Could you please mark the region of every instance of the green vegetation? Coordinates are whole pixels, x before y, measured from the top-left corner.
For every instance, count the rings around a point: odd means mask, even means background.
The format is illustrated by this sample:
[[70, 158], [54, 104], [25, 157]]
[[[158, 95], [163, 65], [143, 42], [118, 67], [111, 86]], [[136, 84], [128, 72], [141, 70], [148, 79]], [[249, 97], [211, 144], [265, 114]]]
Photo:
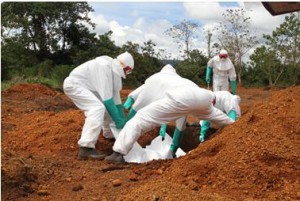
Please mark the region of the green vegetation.
[[[30, 83], [42, 83], [57, 88], [61, 88], [63, 81], [73, 68], [89, 60], [101, 55], [115, 57], [126, 50], [133, 55], [135, 62], [135, 68], [132, 74], [124, 82], [124, 87], [137, 87], [144, 83], [145, 79], [157, 72], [167, 63], [172, 64], [180, 75], [189, 79], [198, 84], [204, 85], [206, 64], [209, 58], [197, 49], [191, 49], [190, 44], [192, 37], [178, 38], [171, 27], [171, 34], [185, 45], [185, 55], [183, 60], [167, 60], [161, 57], [160, 52], [156, 53], [154, 48], [156, 44], [150, 40], [141, 45], [129, 41], [120, 48], [111, 39], [111, 31], [99, 36], [89, 31], [85, 24], [96, 26], [90, 20], [88, 13], [93, 11], [89, 4], [82, 2], [2, 2], [1, 25], [2, 36], [1, 47], [1, 91], [12, 85], [25, 82]], [[239, 44], [227, 47], [233, 59], [236, 52], [233, 47], [243, 47], [238, 54], [236, 66], [239, 70], [239, 74], [244, 86], [283, 86], [298, 85], [300, 78], [299, 62], [300, 56], [300, 19], [294, 14], [290, 14], [280, 26], [275, 29], [271, 35], [264, 35], [265, 45], [256, 48], [248, 63], [242, 63], [241, 58], [253, 44], [248, 37], [255, 38], [248, 34], [244, 35]], [[222, 36], [227, 40], [222, 40], [224, 44], [215, 43], [214, 48], [219, 48], [235, 40], [231, 31], [249, 33], [249, 28], [247, 24], [238, 30], [227, 29], [226, 22], [222, 22], [226, 35]], [[184, 20], [181, 24], [172, 26], [183, 32], [193, 36], [198, 24]], [[249, 20], [244, 12], [227, 12], [225, 16], [238, 15], [237, 19]], [[240, 20], [228, 20], [228, 27], [241, 24]], [[210, 50], [211, 32], [207, 46]]]

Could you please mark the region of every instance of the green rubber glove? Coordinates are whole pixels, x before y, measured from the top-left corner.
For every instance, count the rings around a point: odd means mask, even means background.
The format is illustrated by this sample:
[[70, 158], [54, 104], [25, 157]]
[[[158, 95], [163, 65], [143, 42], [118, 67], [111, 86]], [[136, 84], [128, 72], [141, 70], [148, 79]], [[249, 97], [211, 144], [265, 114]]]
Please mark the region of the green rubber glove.
[[237, 94], [236, 93], [236, 81], [230, 81], [231, 89], [233, 95]]
[[125, 116], [123, 106], [122, 104], [119, 104], [115, 106], [117, 107], [120, 117], [124, 119], [125, 119]]
[[205, 77], [206, 83], [208, 83], [209, 84], [211, 80], [210, 81], [210, 77], [212, 70], [212, 68], [208, 66], [207, 65], [206, 72], [206, 79]]
[[175, 128], [175, 132], [174, 130], [172, 145], [171, 143], [170, 149], [173, 153], [173, 157], [177, 156], [175, 155], [177, 150], [178, 149], [183, 137], [183, 133], [184, 135], [183, 131], [181, 131], [177, 128]]
[[228, 113], [228, 118], [229, 116], [232, 120], [236, 121], [237, 120], [236, 111], [232, 110]]
[[210, 122], [206, 120], [203, 120], [203, 122], [201, 126], [201, 129], [199, 139], [200, 143], [204, 142], [207, 137], [207, 133], [210, 127]]
[[118, 109], [114, 103], [113, 98], [106, 100], [102, 103], [104, 103], [105, 107], [112, 119], [115, 123], [116, 124], [116, 128], [121, 129], [124, 127], [125, 123], [125, 119], [120, 116]]
[[134, 103], [134, 99], [130, 96], [128, 96], [124, 104], [124, 108], [127, 109], [129, 109], [132, 105]]
[[126, 120], [126, 122], [130, 120], [130, 119], [134, 117], [137, 112], [132, 108], [131, 108], [127, 115]]
[[164, 141], [167, 126], [166, 124], [162, 124], [160, 128], [159, 134], [162, 138]]

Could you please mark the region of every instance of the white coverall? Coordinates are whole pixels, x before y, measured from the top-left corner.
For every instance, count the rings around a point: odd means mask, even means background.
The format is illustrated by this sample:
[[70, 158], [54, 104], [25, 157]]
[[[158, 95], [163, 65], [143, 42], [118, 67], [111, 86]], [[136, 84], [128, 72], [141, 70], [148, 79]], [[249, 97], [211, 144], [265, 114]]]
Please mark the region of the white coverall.
[[[175, 69], [170, 64], [166, 64], [161, 70], [161, 71], [149, 77], [142, 86], [142, 90], [138, 88], [139, 92], [134, 103], [131, 107], [136, 111], [138, 111], [151, 103], [164, 97], [167, 91], [181, 87], [187, 84], [197, 86], [196, 84], [195, 84], [191, 81], [187, 79], [183, 78], [177, 74]], [[181, 131], [186, 128], [185, 127], [186, 117], [177, 120], [176, 123], [176, 127]]]
[[236, 113], [237, 118], [239, 118], [241, 115], [240, 106], [239, 108], [240, 97], [236, 95], [232, 95], [230, 92], [226, 91], [216, 91], [214, 93], [216, 97], [216, 101], [214, 107], [215, 107], [227, 114], [232, 110], [234, 110]]
[[229, 58], [224, 59], [220, 59], [219, 55], [218, 55], [209, 60], [209, 61], [207, 65], [213, 69], [213, 91], [228, 91], [229, 86], [229, 82], [228, 79], [232, 80], [230, 81], [235, 81], [236, 79], [236, 74], [235, 69], [233, 64]]
[[81, 137], [78, 143], [79, 146], [84, 147], [95, 148], [95, 145], [102, 127], [104, 127], [103, 134], [106, 138], [112, 136], [109, 125], [112, 121], [102, 101], [113, 98], [115, 105], [121, 104], [120, 91], [122, 88], [122, 81], [121, 77], [125, 78], [125, 75], [117, 60], [107, 56], [100, 56], [81, 65], [75, 68], [65, 80], [63, 86], [65, 94], [73, 101], [78, 108], [84, 112], [85, 118], [85, 122], [82, 131]]
[[166, 92], [165, 98], [158, 100], [143, 108], [129, 121], [127, 123], [120, 133], [114, 144], [113, 149], [116, 152], [126, 155], [131, 149], [140, 136], [142, 134], [164, 123], [165, 124], [191, 114], [202, 119], [208, 120], [220, 126], [224, 126], [233, 123], [234, 121], [221, 111], [213, 106], [212, 102], [215, 96], [211, 91], [200, 88], [192, 84], [188, 84]]
[[[240, 98], [238, 95], [232, 95], [230, 92], [226, 91], [218, 91], [214, 92], [216, 98], [214, 107], [218, 108], [220, 110], [226, 114], [230, 114], [228, 113], [233, 110], [234, 111], [236, 112], [236, 116], [238, 119], [241, 115], [241, 111], [239, 106]], [[217, 129], [219, 127], [213, 124], [210, 126]], [[203, 121], [200, 121], [200, 125], [203, 126]]]
[[137, 99], [137, 98], [143, 89], [144, 88], [144, 84], [142, 85], [133, 91], [127, 96], [131, 97], [135, 102]]

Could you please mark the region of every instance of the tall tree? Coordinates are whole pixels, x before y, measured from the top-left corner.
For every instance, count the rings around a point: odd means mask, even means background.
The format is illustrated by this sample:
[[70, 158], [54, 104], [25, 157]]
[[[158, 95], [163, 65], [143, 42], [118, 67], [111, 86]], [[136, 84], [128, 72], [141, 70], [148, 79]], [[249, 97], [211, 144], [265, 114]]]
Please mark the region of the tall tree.
[[219, 47], [227, 50], [233, 60], [232, 61], [237, 69], [238, 81], [242, 82], [241, 77], [243, 64], [242, 66], [242, 57], [253, 47], [257, 44], [256, 37], [251, 31], [250, 26], [250, 17], [247, 17], [247, 12], [243, 9], [227, 9], [225, 13], [223, 13], [224, 21], [218, 24], [220, 25], [214, 28], [219, 32], [217, 37], [219, 42]]
[[266, 43], [274, 53], [281, 62], [281, 68], [282, 74], [286, 67], [290, 67], [290, 80], [292, 80], [293, 84], [297, 84], [299, 82], [300, 70], [300, 63], [299, 65], [300, 57], [300, 23], [299, 12], [297, 17], [295, 14], [291, 14], [285, 17], [285, 21], [278, 27], [273, 31], [272, 35], [264, 35], [264, 38], [267, 40]]
[[190, 58], [190, 55], [189, 57], [191, 46], [192, 40], [198, 37], [196, 33], [197, 29], [199, 28], [199, 24], [188, 20], [184, 20], [179, 24], [175, 25], [172, 27], [166, 30], [165, 33], [166, 34], [172, 37], [176, 43], [178, 43], [180, 48], [182, 48], [182, 42], [184, 45], [184, 52], [186, 56], [186, 58]]
[[210, 30], [206, 30], [208, 31], [205, 31], [206, 37], [205, 35], [207, 42], [207, 46], [208, 58], [211, 58], [211, 42], [212, 34]]
[[94, 26], [87, 14], [94, 10], [85, 2], [5, 2], [1, 4], [2, 8], [1, 18], [2, 20], [2, 36], [4, 40], [11, 37], [16, 37], [20, 38], [24, 46], [28, 49], [32, 49], [42, 61], [54, 52], [59, 50], [63, 53], [68, 50], [74, 45], [79, 45], [86, 42], [86, 40], [82, 40], [82, 35], [87, 36], [89, 33], [83, 23], [85, 22], [93, 26]]

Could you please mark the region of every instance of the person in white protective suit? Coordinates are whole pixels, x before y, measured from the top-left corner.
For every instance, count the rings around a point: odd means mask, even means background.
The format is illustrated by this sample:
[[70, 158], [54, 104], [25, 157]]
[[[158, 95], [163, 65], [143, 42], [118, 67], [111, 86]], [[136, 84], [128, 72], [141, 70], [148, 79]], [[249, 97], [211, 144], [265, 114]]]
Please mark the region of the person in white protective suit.
[[[131, 93], [129, 95], [124, 105], [125, 109], [131, 108], [126, 118], [126, 122], [127, 121], [134, 117], [137, 112], [138, 111], [151, 103], [164, 97], [167, 91], [173, 89], [184, 86], [184, 85], [189, 84], [193, 85], [192, 81], [187, 79], [183, 78], [177, 74], [175, 69], [169, 63], [163, 67], [161, 71], [151, 76], [146, 80], [144, 84], [135, 90]], [[183, 135], [183, 130], [185, 129], [186, 121], [186, 116], [176, 120], [176, 125], [175, 130], [173, 136], [173, 142], [170, 148], [174, 155], [179, 145], [179, 143]], [[164, 140], [166, 129], [166, 124], [163, 124], [160, 129], [160, 134]]]
[[140, 135], [158, 126], [162, 123], [166, 124], [189, 114], [193, 115], [202, 119], [206, 119], [219, 126], [225, 126], [235, 122], [221, 111], [213, 106], [213, 102], [216, 96], [211, 91], [200, 88], [194, 84], [188, 84], [172, 90], [167, 91], [165, 98], [156, 101], [138, 111], [136, 115], [129, 121], [126, 124], [120, 133], [114, 144], [113, 148], [114, 152], [109, 156], [106, 157], [105, 160], [116, 163], [123, 163], [124, 161], [123, 155], [125, 155], [132, 149], [133, 145], [138, 139]]
[[134, 61], [132, 55], [127, 52], [121, 54], [116, 58], [114, 59], [108, 56], [101, 56], [86, 62], [75, 68], [64, 81], [63, 88], [65, 93], [74, 103], [78, 108], [84, 112], [85, 120], [80, 138], [78, 142], [79, 148], [78, 159], [85, 159], [89, 158], [96, 159], [103, 159], [105, 154], [96, 151], [95, 146], [102, 127], [103, 129], [103, 135], [110, 138], [111, 132], [109, 125], [113, 120], [119, 130], [125, 125], [125, 119], [122, 102], [121, 103], [120, 91], [122, 88], [122, 78], [126, 78], [131, 72], [134, 67]]
[[236, 74], [234, 66], [230, 59], [229, 60], [228, 54], [226, 50], [221, 50], [219, 54], [208, 61], [206, 72], [206, 81], [209, 85], [211, 81], [210, 76], [211, 78], [211, 72], [213, 72], [213, 91], [228, 91], [229, 85], [228, 79], [229, 80], [230, 78], [230, 82], [232, 94], [236, 94]]
[[[215, 99], [214, 106], [228, 115], [228, 117], [235, 121], [241, 116], [241, 113], [239, 105], [240, 101], [241, 100], [239, 96], [235, 95], [233, 95], [227, 91], [217, 91], [215, 92], [214, 93], [216, 98]], [[200, 143], [204, 142], [204, 140], [208, 138], [207, 133], [210, 127], [213, 127], [218, 128], [217, 126], [211, 125], [210, 121], [205, 120], [201, 120], [200, 123], [201, 127], [199, 139]]]

